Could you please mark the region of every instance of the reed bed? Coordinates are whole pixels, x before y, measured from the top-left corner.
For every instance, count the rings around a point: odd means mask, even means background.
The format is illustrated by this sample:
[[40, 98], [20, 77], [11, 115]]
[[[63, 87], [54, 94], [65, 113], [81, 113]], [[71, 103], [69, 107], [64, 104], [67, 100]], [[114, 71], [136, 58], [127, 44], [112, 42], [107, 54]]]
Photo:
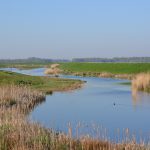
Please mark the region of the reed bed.
[[28, 87], [24, 86], [9, 85], [5, 85], [0, 87], [0, 150], [132, 150], [139, 150], [143, 149], [144, 150], [149, 149], [143, 144], [137, 144], [135, 140], [123, 141], [119, 143], [113, 143], [108, 140], [110, 139], [95, 139], [89, 136], [85, 136], [73, 137], [72, 134], [72, 129], [70, 124], [68, 127], [68, 134], [60, 133], [55, 131], [51, 129], [46, 129], [37, 123], [34, 123], [26, 118], [27, 113], [29, 113], [37, 104], [42, 102], [45, 97], [43, 93], [32, 89]]
[[24, 111], [26, 112], [33, 109], [34, 106], [41, 102], [45, 100], [45, 96], [42, 92], [35, 90], [34, 90], [27, 86], [8, 85], [3, 85], [5, 86], [0, 86], [0, 107], [6, 107], [4, 108], [14, 107], [20, 110], [20, 111]]
[[10, 115], [11, 113], [11, 118], [8, 119], [8, 116], [4, 116], [7, 118], [3, 118], [2, 122], [0, 122], [0, 149], [13, 150], [125, 150], [148, 150], [148, 148], [146, 148], [144, 144], [140, 144], [138, 145], [133, 139], [132, 141], [119, 143], [120, 144], [112, 143], [107, 140], [94, 139], [88, 136], [79, 137], [78, 139], [71, 136], [71, 128], [68, 128], [68, 134], [58, 133], [54, 131], [49, 129], [45, 129], [38, 124], [29, 122], [28, 121], [24, 119], [24, 116], [17, 114], [17, 112], [13, 109], [6, 112], [5, 111], [7, 110], [3, 110], [3, 113]]
[[132, 81], [132, 90], [135, 91], [142, 91], [149, 92], [150, 90], [150, 73], [143, 73], [136, 75], [134, 79]]
[[50, 74], [51, 75], [55, 75], [55, 76], [61, 73], [63, 71], [59, 69], [59, 66], [61, 65], [57, 64], [53, 64], [50, 66], [51, 67], [47, 69], [43, 72], [47, 75]]

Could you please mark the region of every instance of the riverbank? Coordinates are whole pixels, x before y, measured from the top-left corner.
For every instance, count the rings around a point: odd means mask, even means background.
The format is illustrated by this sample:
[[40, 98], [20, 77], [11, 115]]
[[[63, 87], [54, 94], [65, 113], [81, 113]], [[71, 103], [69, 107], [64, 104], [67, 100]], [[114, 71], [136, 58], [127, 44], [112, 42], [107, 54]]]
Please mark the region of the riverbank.
[[30, 88], [38, 90], [44, 93], [51, 93], [55, 91], [62, 91], [73, 90], [82, 87], [83, 81], [77, 80], [67, 79], [53, 78], [46, 76], [48, 77], [33, 76], [25, 75], [17, 73], [6, 71], [0, 71], [0, 86], [9, 84], [8, 85], [12, 84], [14, 85], [29, 86]]
[[[69, 73], [89, 73], [89, 76], [91, 72], [92, 73], [96, 75], [96, 73], [109, 73], [117, 75], [118, 74], [136, 74], [141, 73], [150, 72], [150, 63], [80, 63], [68, 62], [66, 63], [58, 63], [60, 64], [59, 68], [63, 70], [64, 72]], [[26, 64], [28, 63], [23, 63], [21, 64], [17, 63], [15, 64], [0, 64], [0, 68], [12, 68], [25, 69], [42, 68], [50, 68], [53, 63], [32, 63]]]
[[99, 77], [114, 78], [129, 79], [133, 79], [133, 77], [137, 74], [141, 73], [145, 73], [150, 72], [150, 63], [61, 63], [60, 68], [61, 69], [63, 70], [65, 74], [71, 74], [83, 76], [92, 76]]
[[[135, 88], [138, 91], [142, 91], [149, 92], [150, 90], [150, 64], [148, 63], [63, 63], [59, 64], [52, 64], [45, 70], [45, 74], [55, 75], [57, 76], [60, 74], [64, 74], [77, 76], [81, 76], [86, 77], [86, 76], [90, 77], [109, 78], [126, 79], [131, 80], [132, 86], [132, 88], [135, 92]], [[142, 80], [141, 77], [141, 73], [142, 75]], [[139, 81], [140, 79], [140, 83]]]
[[[43, 128], [42, 126], [36, 123], [29, 122], [26, 118], [26, 115], [37, 105], [44, 101], [44, 93], [48, 92], [50, 88], [54, 90], [60, 90], [64, 90], [64, 83], [69, 86], [77, 81], [73, 80], [61, 79], [56, 78], [38, 77], [29, 76], [5, 71], [0, 71], [0, 91], [1, 95], [0, 99], [1, 103], [0, 108], [0, 149], [21, 149], [19, 150], [26, 149], [50, 149], [55, 150], [66, 149], [81, 149], [85, 150], [90, 149], [90, 150], [99, 149], [110, 150], [114, 149], [118, 150], [123, 149], [146, 149], [145, 144], [137, 144], [135, 140], [127, 141], [123, 141], [120, 143], [112, 143], [111, 141], [107, 140], [94, 139], [88, 136], [81, 137], [75, 138], [72, 137], [72, 129], [70, 125], [68, 128], [68, 134], [59, 133], [50, 129]], [[47, 87], [43, 89], [42, 86], [46, 86], [47, 82], [48, 84], [52, 83], [51, 87]], [[53, 82], [48, 81], [53, 79]]]
[[67, 75], [81, 76], [84, 77], [91, 77], [106, 78], [110, 78], [123, 79], [132, 80], [133, 79], [135, 75], [133, 74], [114, 74], [107, 72], [77, 72], [67, 71], [62, 72]]
[[[63, 74], [70, 74], [80, 76], [88, 76], [101, 77], [112, 78], [131, 79], [137, 74], [141, 73], [145, 73], [150, 72], [150, 63], [77, 63], [70, 62], [66, 63], [58, 63], [60, 64], [59, 68], [60, 68]], [[39, 64], [41, 63], [26, 64], [19, 64], [15, 63], [17, 64], [0, 64], [0, 68], [12, 67], [13, 68], [24, 69], [43, 68], [51, 68], [51, 65], [54, 63], [47, 63]]]
[[[5, 71], [0, 71], [0, 128], [0, 149], [9, 150], [15, 149], [19, 150], [26, 149], [61, 149], [68, 144], [63, 142], [65, 141], [63, 140], [70, 141], [67, 137], [67, 135], [65, 136], [52, 131], [53, 130], [46, 129], [35, 123], [32, 123], [26, 120], [26, 115], [39, 104], [45, 101], [45, 94], [48, 93], [52, 94], [52, 92], [57, 91], [65, 91], [72, 90], [82, 87], [83, 82], [79, 80], [63, 79], [44, 77], [29, 76], [17, 73]], [[60, 138], [64, 138], [61, 141]]]
[[70, 74], [78, 76], [91, 76], [98, 77], [109, 78], [126, 79], [131, 80], [132, 88], [135, 91], [141, 91], [150, 92], [150, 63], [64, 63], [60, 65], [60, 67], [63, 71], [64, 74]]

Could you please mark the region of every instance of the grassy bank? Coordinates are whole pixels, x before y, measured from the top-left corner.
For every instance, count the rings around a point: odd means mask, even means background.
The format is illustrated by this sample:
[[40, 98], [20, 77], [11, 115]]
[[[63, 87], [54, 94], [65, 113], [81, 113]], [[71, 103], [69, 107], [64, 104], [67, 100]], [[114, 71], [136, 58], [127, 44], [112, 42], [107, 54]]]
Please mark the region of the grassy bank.
[[[105, 77], [120, 78], [131, 79], [136, 75], [134, 74], [150, 72], [150, 63], [74, 63], [68, 62], [70, 63], [58, 63], [62, 65], [60, 65], [60, 69], [63, 70], [63, 73], [68, 74], [78, 75], [83, 76], [88, 76]], [[12, 67], [22, 69], [30, 69], [43, 67], [50, 68], [51, 64], [52, 63], [36, 63], [30, 64], [32, 63], [27, 64], [27, 63], [25, 64], [0, 64], [0, 68], [5, 67]]]
[[26, 121], [26, 115], [37, 105], [45, 100], [45, 93], [52, 91], [62, 91], [75, 89], [81, 87], [82, 82], [78, 80], [58, 79], [59, 78], [39, 77], [31, 76], [5, 71], [0, 71], [0, 150], [26, 150], [31, 149], [35, 150], [50, 149], [61, 149], [67, 147], [69, 142], [72, 141], [67, 136], [56, 133], [51, 130], [46, 129], [37, 124]]
[[45, 93], [50, 93], [54, 91], [61, 91], [72, 90], [81, 87], [81, 86], [83, 82], [79, 80], [63, 79], [55, 78], [45, 77], [41, 77], [25, 75], [17, 73], [5, 71], [0, 71], [0, 86], [8, 84], [8, 85], [12, 84], [17, 85], [29, 86], [34, 89], [41, 91]]
[[89, 76], [104, 77], [121, 78], [128, 79], [132, 79], [136, 73], [137, 74], [143, 72], [149, 72], [150, 70], [150, 63], [62, 63], [60, 67], [63, 71], [64, 69], [64, 73], [69, 74], [71, 74], [83, 76]]
[[74, 72], [89, 72], [93, 73], [100, 72], [106, 72], [114, 74], [135, 74], [143, 72], [147, 72], [150, 71], [150, 63], [62, 63], [61, 66], [62, 69], [67, 71]]
[[[119, 78], [132, 80], [132, 90], [135, 91], [141, 91], [150, 92], [150, 63], [64, 63], [59, 67], [67, 74], [71, 74], [79, 76], [94, 76], [98, 77], [115, 78]], [[123, 83], [128, 85], [131, 83], [127, 82], [129, 83]]]

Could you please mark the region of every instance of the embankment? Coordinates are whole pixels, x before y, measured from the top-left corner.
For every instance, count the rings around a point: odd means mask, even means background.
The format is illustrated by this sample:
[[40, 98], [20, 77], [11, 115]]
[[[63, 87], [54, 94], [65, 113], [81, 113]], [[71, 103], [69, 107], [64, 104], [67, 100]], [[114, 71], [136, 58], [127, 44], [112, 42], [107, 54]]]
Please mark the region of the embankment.
[[117, 78], [128, 79], [132, 79], [136, 74], [148, 72], [150, 71], [150, 63], [61, 63], [60, 68], [66, 74], [71, 74], [83, 76], [89, 76], [102, 77]]

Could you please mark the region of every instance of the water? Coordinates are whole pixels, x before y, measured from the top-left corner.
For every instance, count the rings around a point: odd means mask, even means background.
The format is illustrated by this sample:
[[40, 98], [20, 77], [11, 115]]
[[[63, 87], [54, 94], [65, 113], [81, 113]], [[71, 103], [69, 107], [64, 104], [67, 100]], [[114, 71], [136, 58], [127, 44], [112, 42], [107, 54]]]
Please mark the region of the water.
[[[105, 78], [87, 77], [63, 76], [60, 77], [83, 80], [88, 82], [80, 89], [74, 91], [68, 92], [56, 92], [52, 95], [47, 95], [45, 102], [38, 106], [30, 113], [29, 118], [37, 122], [41, 123], [44, 127], [52, 128], [58, 131], [68, 132], [68, 123], [70, 123], [72, 127], [74, 136], [84, 134], [88, 134], [94, 137], [101, 137], [105, 138], [106, 134], [108, 139], [117, 141], [123, 137], [125, 129], [128, 128], [131, 134], [136, 134], [137, 141], [139, 141], [141, 136], [143, 138], [147, 141], [150, 136], [150, 121], [149, 117], [150, 113], [150, 95], [142, 92], [137, 94], [135, 98], [132, 94], [130, 86], [121, 84], [121, 83], [125, 82], [129, 82], [127, 80], [113, 79]], [[44, 75], [44, 68], [38, 68], [40, 69], [24, 70], [12, 69], [12, 71], [33, 75]], [[79, 131], [78, 129], [77, 131], [79, 123], [80, 125]], [[99, 132], [95, 131], [99, 128]]]

